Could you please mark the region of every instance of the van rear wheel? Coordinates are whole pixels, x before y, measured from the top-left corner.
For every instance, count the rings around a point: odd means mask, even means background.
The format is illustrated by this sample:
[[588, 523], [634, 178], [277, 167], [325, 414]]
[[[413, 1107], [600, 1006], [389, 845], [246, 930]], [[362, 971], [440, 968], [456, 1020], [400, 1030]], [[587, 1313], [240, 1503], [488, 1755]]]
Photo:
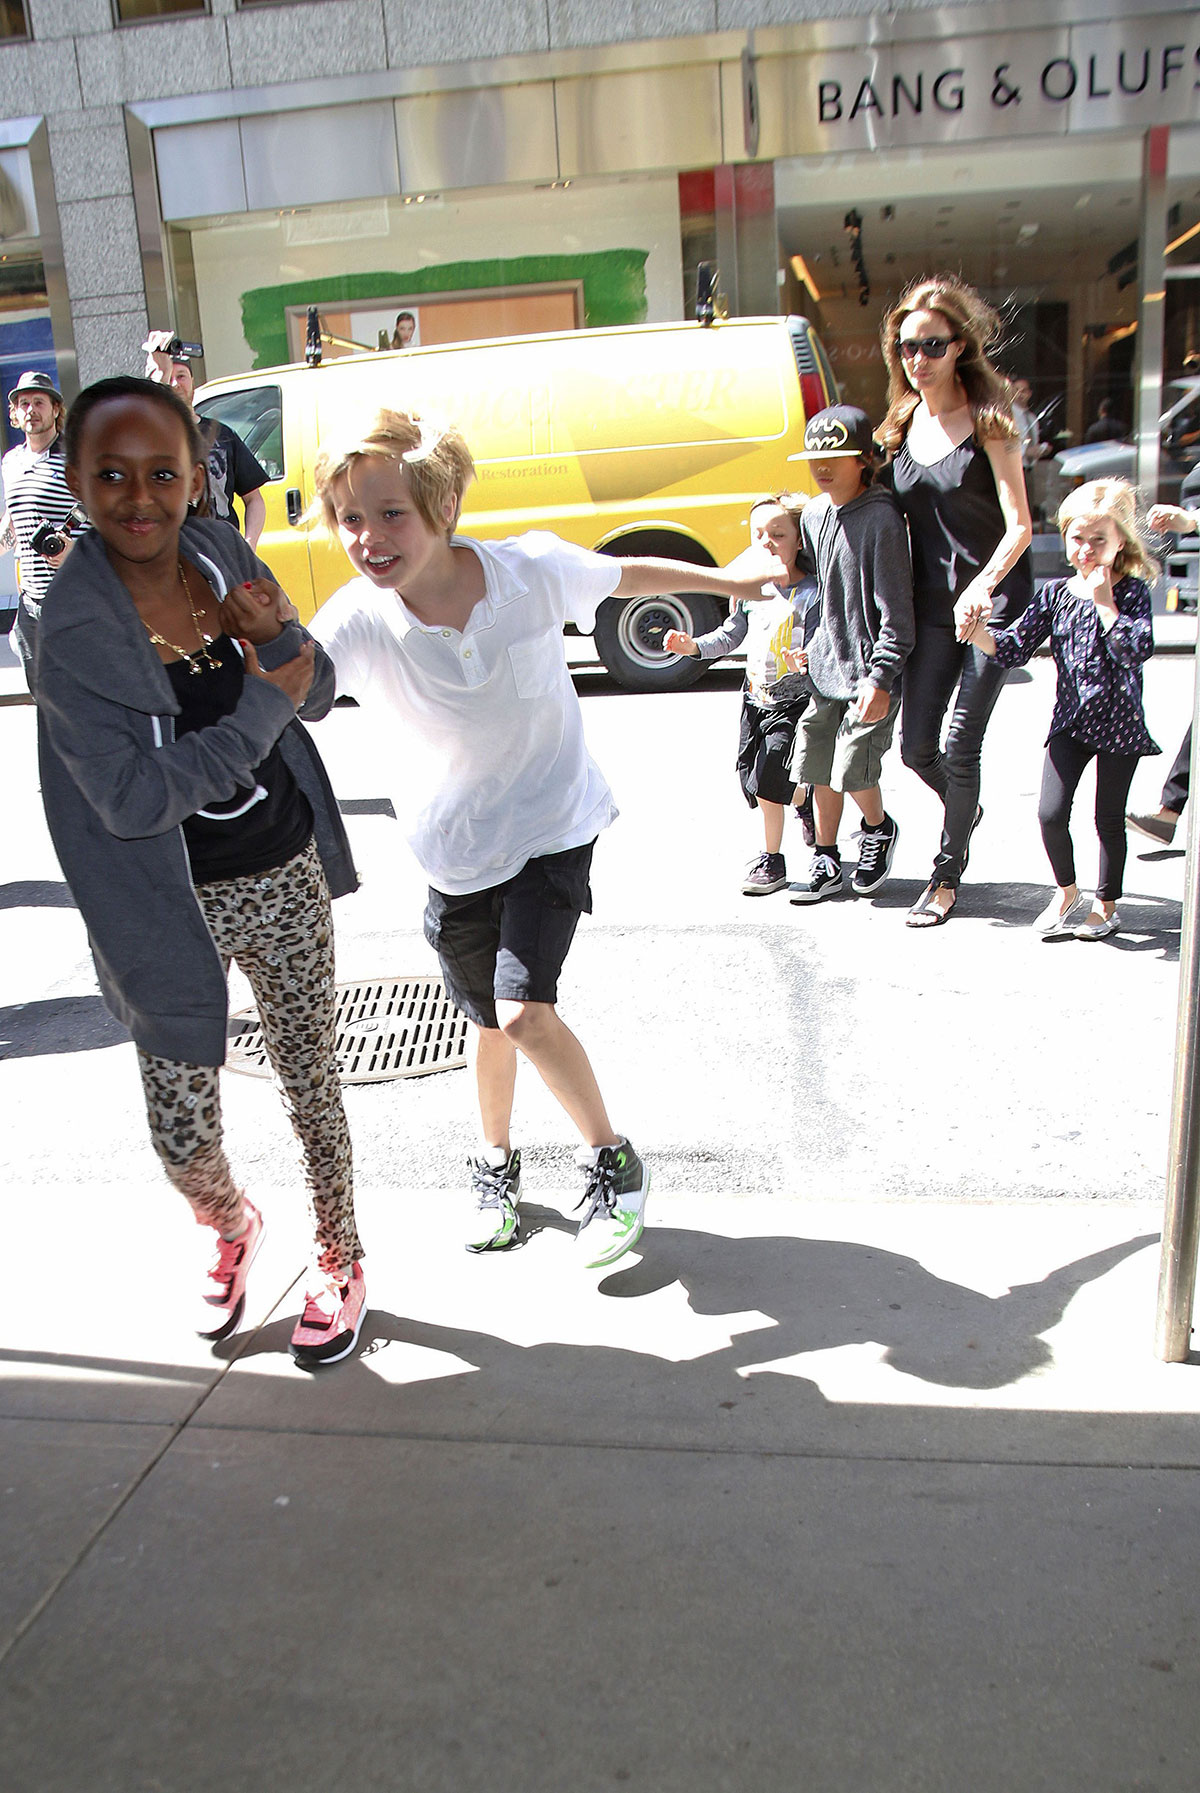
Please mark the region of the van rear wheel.
[[727, 610], [720, 600], [705, 594], [692, 593], [627, 599], [609, 598], [599, 606], [593, 638], [597, 654], [618, 684], [629, 690], [650, 692], [680, 689], [693, 685], [702, 674], [704, 663], [694, 658], [680, 658], [663, 650], [661, 643], [668, 630], [678, 630], [696, 637], [718, 627]]

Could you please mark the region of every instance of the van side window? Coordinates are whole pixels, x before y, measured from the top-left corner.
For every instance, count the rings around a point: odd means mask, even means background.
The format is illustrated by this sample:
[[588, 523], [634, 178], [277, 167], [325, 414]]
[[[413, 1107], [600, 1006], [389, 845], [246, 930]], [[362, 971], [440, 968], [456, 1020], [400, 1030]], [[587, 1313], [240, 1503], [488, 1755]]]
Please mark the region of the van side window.
[[284, 465], [281, 388], [275, 384], [218, 394], [200, 400], [196, 408], [202, 417], [215, 419], [225, 424], [241, 437], [267, 473], [269, 481], [281, 480], [284, 475]]

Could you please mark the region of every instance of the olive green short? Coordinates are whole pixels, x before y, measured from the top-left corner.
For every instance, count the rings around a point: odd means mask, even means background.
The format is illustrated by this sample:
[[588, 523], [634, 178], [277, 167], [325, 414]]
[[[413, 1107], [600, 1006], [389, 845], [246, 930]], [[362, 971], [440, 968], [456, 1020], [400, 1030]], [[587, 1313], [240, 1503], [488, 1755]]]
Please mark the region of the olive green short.
[[853, 699], [831, 699], [815, 693], [798, 725], [791, 771], [795, 783], [826, 786], [838, 791], [853, 792], [869, 789], [879, 783], [883, 757], [892, 742], [900, 702], [899, 695], [893, 693], [886, 716], [874, 723], [865, 725], [855, 719]]

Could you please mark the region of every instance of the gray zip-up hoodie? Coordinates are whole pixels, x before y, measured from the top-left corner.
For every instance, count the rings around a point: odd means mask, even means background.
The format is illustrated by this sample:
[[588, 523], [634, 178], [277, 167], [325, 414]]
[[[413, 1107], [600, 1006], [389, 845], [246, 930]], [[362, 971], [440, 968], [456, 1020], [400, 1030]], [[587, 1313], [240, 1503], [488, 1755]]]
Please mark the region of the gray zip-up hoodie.
[[891, 691], [915, 642], [911, 559], [905, 521], [890, 492], [871, 486], [839, 508], [824, 494], [806, 505], [801, 517], [801, 542], [810, 551], [816, 567], [820, 602], [819, 623], [808, 644], [808, 677], [814, 689], [824, 697], [841, 700], [854, 698], [859, 679], [866, 676], [879, 688]]
[[[286, 695], [262, 679], [248, 677], [235, 710], [218, 723], [174, 740], [174, 719], [181, 707], [129, 594], [108, 561], [99, 535], [81, 536], [52, 582], [42, 612], [36, 685], [41, 782], [47, 822], [66, 879], [85, 921], [105, 1003], [148, 1053], [185, 1062], [219, 1066], [225, 1059], [227, 992], [221, 961], [196, 899], [181, 823], [201, 806], [233, 797], [278, 740], [286, 763], [313, 807], [316, 843], [334, 896], [356, 889], [357, 880], [345, 831], [321, 759]], [[184, 524], [180, 545], [221, 595], [240, 582], [272, 574], [228, 523], [197, 519]], [[318, 644], [314, 682], [300, 714], [316, 719], [329, 712], [335, 692], [333, 665]], [[295, 657], [308, 634], [294, 623], [257, 653], [268, 671]]]

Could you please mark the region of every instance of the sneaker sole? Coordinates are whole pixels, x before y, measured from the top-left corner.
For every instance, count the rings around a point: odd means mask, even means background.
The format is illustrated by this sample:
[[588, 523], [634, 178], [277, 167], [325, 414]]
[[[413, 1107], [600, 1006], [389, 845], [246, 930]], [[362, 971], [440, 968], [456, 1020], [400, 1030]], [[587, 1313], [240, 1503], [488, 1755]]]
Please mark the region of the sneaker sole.
[[628, 1237], [608, 1252], [587, 1262], [586, 1269], [604, 1268], [618, 1261], [632, 1249], [640, 1239], [644, 1230], [644, 1216], [639, 1219], [636, 1229], [632, 1231]]
[[[202, 1331], [197, 1329], [196, 1336], [206, 1342], [214, 1343], [223, 1341], [236, 1330], [241, 1320], [245, 1306], [245, 1287], [234, 1307], [215, 1329]], [[247, 1278], [260, 1248], [266, 1231], [265, 1222], [260, 1214], [260, 1222], [258, 1235], [246, 1265], [246, 1274]]]
[[196, 1335], [201, 1340], [211, 1343], [221, 1342], [236, 1330], [240, 1322], [245, 1306], [245, 1294], [243, 1294], [229, 1314], [215, 1329], [203, 1330], [197, 1328]]
[[1127, 826], [1135, 831], [1144, 838], [1151, 841], [1157, 846], [1163, 848], [1169, 848], [1174, 844], [1175, 830], [1161, 835], [1152, 831], [1141, 822], [1127, 815], [1126, 820]]
[[520, 1224], [519, 1215], [514, 1212], [511, 1232], [504, 1233], [503, 1226], [490, 1240], [474, 1243], [465, 1243], [465, 1249], [473, 1255], [482, 1255], [491, 1252], [507, 1251], [520, 1243]]
[[870, 883], [860, 883], [856, 876], [851, 882], [851, 890], [855, 895], [864, 896], [870, 896], [880, 889], [890, 876], [891, 868], [890, 862]]
[[650, 1187], [650, 1174], [647, 1170], [641, 1192], [642, 1202], [637, 1224], [628, 1236], [607, 1252], [596, 1258], [587, 1262], [585, 1267], [590, 1269], [607, 1267], [625, 1255], [637, 1244], [644, 1230], [645, 1214], [645, 1206]]
[[742, 886], [742, 894], [750, 896], [760, 896], [774, 893], [781, 889], [786, 887], [788, 881], [786, 876], [768, 884], [746, 885]]
[[810, 905], [841, 894], [845, 888], [844, 880], [840, 880], [835, 884], [826, 885], [821, 891], [800, 893], [793, 891], [789, 899], [792, 904], [801, 905]]
[[346, 1343], [336, 1341], [336, 1348], [326, 1353], [324, 1347], [302, 1347], [290, 1346], [291, 1354], [297, 1363], [324, 1367], [340, 1361], [351, 1354], [356, 1347], [368, 1309], [365, 1299], [355, 1326]]

